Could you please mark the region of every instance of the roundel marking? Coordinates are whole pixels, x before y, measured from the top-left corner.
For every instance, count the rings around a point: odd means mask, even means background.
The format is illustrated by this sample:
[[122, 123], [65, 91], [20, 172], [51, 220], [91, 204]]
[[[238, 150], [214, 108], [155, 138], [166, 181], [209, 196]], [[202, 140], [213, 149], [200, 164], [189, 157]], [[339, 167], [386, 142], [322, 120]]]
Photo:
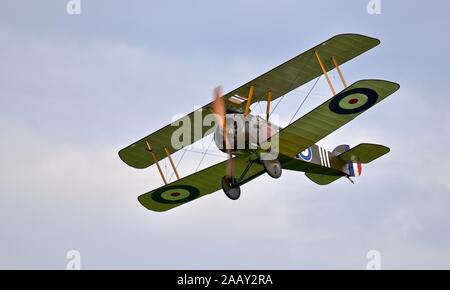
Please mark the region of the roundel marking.
[[174, 185], [176, 186], [171, 186], [160, 188], [155, 191], [151, 194], [152, 199], [160, 203], [169, 204], [179, 204], [187, 202], [195, 199], [200, 196], [200, 191], [195, 187], [187, 185]]
[[357, 98], [353, 98], [349, 100], [348, 103], [351, 104], [355, 104], [359, 101], [358, 100]]
[[329, 107], [331, 111], [337, 114], [352, 114], [359, 113], [366, 110], [371, 107], [376, 103], [378, 99], [378, 95], [376, 91], [368, 88], [355, 88], [341, 93], [335, 96], [330, 103]]
[[311, 148], [308, 148], [303, 151], [299, 153], [300, 158], [304, 160], [304, 161], [308, 161], [308, 162], [312, 160], [312, 152]]

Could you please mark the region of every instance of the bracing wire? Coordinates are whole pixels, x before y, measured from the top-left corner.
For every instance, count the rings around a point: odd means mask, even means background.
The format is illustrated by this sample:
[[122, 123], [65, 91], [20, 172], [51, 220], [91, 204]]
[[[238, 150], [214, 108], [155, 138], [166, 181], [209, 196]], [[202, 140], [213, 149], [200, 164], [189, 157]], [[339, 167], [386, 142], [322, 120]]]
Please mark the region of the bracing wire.
[[208, 150], [209, 150], [210, 145], [211, 145], [214, 140], [214, 139], [213, 137], [208, 145], [207, 149], [205, 150], [199, 163], [196, 168], [195, 172], [197, 172], [206, 155]]
[[314, 83], [310, 90], [309, 90], [307, 94], [303, 100], [300, 104], [299, 106], [290, 120], [288, 124], [289, 125], [290, 125], [296, 116], [303, 105], [310, 95], [311, 93], [314, 89], [321, 77], [322, 76], [319, 76]]
[[165, 177], [167, 180], [168, 175], [167, 164], [167, 159], [164, 159], [164, 163], [165, 173]]
[[273, 112], [277, 109], [278, 105], [280, 104], [283, 99], [285, 95], [281, 96], [281, 97], [275, 106], [273, 110], [269, 113], [269, 118], [271, 116]]
[[[285, 95], [282, 95], [272, 111], [272, 112], [269, 113], [269, 117], [271, 116], [273, 112], [277, 109], [278, 106], [281, 102], [285, 96], [287, 94], [283, 94]], [[299, 74], [297, 77], [292, 80], [290, 87], [288, 90], [289, 93], [293, 88], [295, 82], [300, 76]]]
[[[183, 149], [183, 152], [175, 167], [175, 169], [177, 169], [183, 158], [186, 152], [186, 149]], [[172, 172], [171, 176], [170, 176], [169, 181], [170, 183], [170, 181], [173, 177], [175, 173], [176, 172]]]
[[[195, 172], [197, 172], [201, 165], [206, 155], [216, 156], [219, 157], [223, 157], [222, 155], [209, 153], [208, 151], [214, 139], [211, 139], [210, 143], [208, 145], [207, 149], [203, 152], [201, 152], [193, 150], [189, 150], [184, 148], [183, 151], [182, 155], [178, 161], [175, 167], [175, 169], [177, 169], [183, 158], [186, 152], [202, 153], [202, 157], [199, 163], [196, 168]], [[288, 124], [290, 124], [298, 113], [301, 108], [308, 98], [317, 84], [321, 77], [320, 75], [316, 80], [315, 82], [295, 112]], [[285, 96], [287, 94], [283, 94], [285, 95], [282, 95], [272, 111], [269, 114], [270, 117], [272, 114], [277, 108]], [[171, 177], [170, 175], [169, 182], [173, 177], [175, 172], [172, 172]], [[260, 111], [262, 112], [262, 110], [259, 100], [258, 102]], [[168, 175], [167, 172], [167, 164], [165, 163], [166, 176]], [[294, 83], [297, 78], [292, 81], [292, 85]]]
[[258, 100], [258, 104], [259, 108], [261, 114], [263, 114], [262, 108], [261, 105], [261, 100]]
[[186, 149], [186, 151], [199, 154], [205, 154], [209, 156], [221, 157], [225, 157], [227, 156], [223, 154], [213, 153], [205, 151], [198, 151], [194, 150]]

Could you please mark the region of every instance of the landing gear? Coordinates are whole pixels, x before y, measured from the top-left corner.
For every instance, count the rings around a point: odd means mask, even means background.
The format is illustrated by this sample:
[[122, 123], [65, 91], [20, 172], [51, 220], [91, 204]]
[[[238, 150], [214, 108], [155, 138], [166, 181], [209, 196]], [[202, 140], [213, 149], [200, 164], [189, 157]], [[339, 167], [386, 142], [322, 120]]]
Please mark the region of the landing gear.
[[280, 161], [277, 159], [273, 159], [275, 160], [261, 160], [263, 166], [268, 174], [273, 178], [278, 178], [281, 176], [282, 172], [282, 167]]
[[224, 192], [227, 196], [229, 198], [232, 200], [237, 200], [240, 196], [241, 191], [237, 179], [233, 177], [224, 176], [221, 182], [222, 188]]

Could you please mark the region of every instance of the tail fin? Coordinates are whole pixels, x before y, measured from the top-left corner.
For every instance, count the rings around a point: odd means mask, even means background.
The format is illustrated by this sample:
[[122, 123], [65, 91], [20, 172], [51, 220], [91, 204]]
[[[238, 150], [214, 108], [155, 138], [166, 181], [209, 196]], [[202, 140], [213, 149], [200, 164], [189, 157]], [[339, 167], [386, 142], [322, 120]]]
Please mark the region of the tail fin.
[[[348, 166], [349, 176], [360, 176], [362, 171], [362, 163], [365, 164], [369, 163], [382, 156], [388, 153], [391, 150], [387, 147], [382, 145], [374, 144], [363, 143], [358, 145], [351, 149], [348, 145], [340, 145], [343, 146], [347, 146], [347, 150], [337, 156], [346, 162], [347, 162]], [[339, 145], [335, 150], [340, 147]]]
[[[348, 171], [349, 176], [360, 176], [362, 172], [362, 166], [358, 159], [356, 158], [353, 160], [349, 161], [345, 160], [347, 163], [346, 168], [347, 173]], [[332, 151], [333, 155], [341, 157], [346, 151], [347, 153], [350, 149], [350, 146], [346, 144], [343, 144], [338, 146]]]
[[342, 144], [342, 145], [337, 146], [332, 152], [333, 155], [338, 156], [347, 151], [350, 150], [350, 146], [346, 144]]

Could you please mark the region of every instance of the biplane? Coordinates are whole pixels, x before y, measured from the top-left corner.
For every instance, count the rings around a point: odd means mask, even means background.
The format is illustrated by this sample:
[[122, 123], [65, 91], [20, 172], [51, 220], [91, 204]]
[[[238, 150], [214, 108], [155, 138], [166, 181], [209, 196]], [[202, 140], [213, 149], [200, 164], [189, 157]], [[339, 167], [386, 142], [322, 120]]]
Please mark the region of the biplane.
[[[183, 137], [182, 145], [174, 144], [174, 134], [178, 129], [174, 122], [130, 145], [119, 151], [120, 159], [131, 167], [142, 169], [155, 164], [165, 185], [139, 196], [138, 200], [147, 209], [160, 212], [171, 209], [222, 189], [231, 200], [239, 199], [241, 192], [241, 186], [266, 173], [273, 178], [280, 178], [283, 169], [304, 172], [309, 179], [319, 185], [327, 185], [342, 177], [350, 179], [361, 174], [362, 164], [367, 164], [389, 152], [389, 148], [383, 145], [363, 143], [352, 148], [346, 144], [337, 146], [334, 150], [330, 151], [316, 145], [317, 142], [349, 122], [365, 111], [382, 101], [400, 88], [399, 84], [389, 81], [373, 79], [361, 80], [348, 85], [339, 66], [378, 45], [380, 40], [357, 34], [342, 34], [333, 37], [224, 95], [216, 87], [212, 102], [190, 113], [182, 118], [190, 122], [189, 129], [200, 131]], [[271, 103], [291, 91], [324, 75], [332, 93], [332, 97], [308, 113], [282, 128], [270, 122]], [[209, 135], [213, 134], [216, 146], [227, 155], [227, 160], [181, 178], [171, 157], [173, 153]], [[168, 183], [158, 162], [166, 157], [169, 161], [177, 179], [173, 182]], [[265, 117], [251, 114], [250, 105], [263, 101], [267, 103]], [[336, 70], [344, 88], [341, 92], [337, 93], [328, 74], [330, 70]], [[201, 123], [200, 128], [195, 128], [194, 121], [196, 115], [202, 119], [214, 115], [214, 122]], [[276, 147], [272, 144], [275, 139]]]

